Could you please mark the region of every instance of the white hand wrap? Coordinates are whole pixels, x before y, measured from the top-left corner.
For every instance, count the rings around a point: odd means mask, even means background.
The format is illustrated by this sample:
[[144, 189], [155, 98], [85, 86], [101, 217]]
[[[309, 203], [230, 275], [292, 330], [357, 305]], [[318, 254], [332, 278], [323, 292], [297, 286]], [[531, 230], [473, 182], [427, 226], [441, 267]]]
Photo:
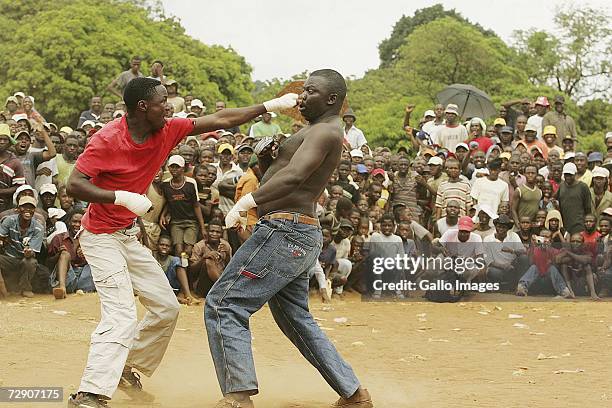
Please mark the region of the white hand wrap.
[[264, 106], [268, 112], [274, 112], [295, 107], [297, 104], [298, 95], [294, 93], [289, 93], [281, 96], [281, 97], [270, 100], [263, 103]]
[[152, 202], [144, 195], [139, 194], [127, 191], [115, 191], [115, 200], [114, 204], [123, 206], [138, 216], [141, 216], [147, 213], [152, 206]]
[[240, 218], [240, 212], [245, 212], [257, 206], [255, 201], [252, 196], [252, 193], [249, 193], [241, 198], [231, 209], [226, 216], [225, 221], [226, 228], [232, 228], [239, 224]]

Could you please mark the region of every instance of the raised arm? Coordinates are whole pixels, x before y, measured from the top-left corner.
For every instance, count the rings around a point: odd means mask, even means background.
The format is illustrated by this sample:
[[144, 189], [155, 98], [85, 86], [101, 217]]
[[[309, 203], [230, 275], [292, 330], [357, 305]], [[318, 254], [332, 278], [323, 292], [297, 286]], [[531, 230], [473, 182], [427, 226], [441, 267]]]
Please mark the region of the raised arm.
[[220, 129], [226, 129], [243, 124], [266, 112], [278, 111], [295, 107], [297, 103], [297, 94], [290, 93], [263, 103], [242, 108], [227, 108], [210, 115], [197, 118], [193, 121], [195, 125], [190, 135], [196, 135]]

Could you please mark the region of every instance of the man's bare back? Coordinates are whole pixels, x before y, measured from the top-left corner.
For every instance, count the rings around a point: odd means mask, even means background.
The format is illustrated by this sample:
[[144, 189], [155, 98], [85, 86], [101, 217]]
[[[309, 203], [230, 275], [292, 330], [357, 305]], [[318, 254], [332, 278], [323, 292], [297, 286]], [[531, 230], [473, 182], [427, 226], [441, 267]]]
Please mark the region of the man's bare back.
[[[320, 122], [316, 124], [307, 126], [284, 141], [279, 148], [278, 155], [269, 167], [261, 181], [261, 186], [271, 180], [277, 172], [290, 166], [294, 155], [303, 144], [317, 144], [315, 151], [308, 154], [316, 154], [320, 157], [324, 157], [323, 161], [305, 182], [290, 194], [277, 200], [266, 203], [258, 207], [258, 215], [262, 216], [268, 213], [278, 211], [296, 212], [315, 217], [315, 202], [323, 191], [332, 173], [340, 161], [343, 139], [343, 135], [338, 116], [333, 116], [324, 122]], [[307, 160], [306, 157], [296, 156], [295, 160]]]

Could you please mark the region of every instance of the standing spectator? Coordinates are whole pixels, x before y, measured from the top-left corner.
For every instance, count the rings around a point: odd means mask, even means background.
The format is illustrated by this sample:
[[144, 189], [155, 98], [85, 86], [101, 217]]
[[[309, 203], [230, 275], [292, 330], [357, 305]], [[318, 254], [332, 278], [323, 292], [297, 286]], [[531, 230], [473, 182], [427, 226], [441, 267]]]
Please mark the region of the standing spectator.
[[160, 224], [163, 229], [169, 224], [170, 228], [170, 233], [175, 250], [175, 254], [183, 256], [183, 252], [190, 256], [193, 245], [198, 241], [198, 225], [202, 237], [206, 236], [204, 223], [198, 199], [197, 189], [195, 183], [188, 181], [184, 174], [185, 161], [183, 157], [178, 155], [172, 155], [168, 162], [168, 167], [172, 177], [170, 180], [163, 182], [161, 188], [166, 204], [160, 218]]
[[[506, 125], [512, 127], [516, 127], [516, 121], [518, 116], [522, 115], [529, 116], [531, 101], [527, 98], [513, 100], [503, 103], [500, 109], [500, 117], [505, 119]], [[513, 108], [513, 106], [520, 104], [520, 110]]]
[[501, 165], [501, 159], [496, 159], [487, 164], [489, 173], [486, 177], [477, 178], [472, 187], [471, 195], [477, 204], [487, 204], [497, 213], [499, 205], [503, 202], [509, 202], [509, 193], [508, 184], [498, 178]]
[[564, 181], [561, 183], [557, 192], [557, 198], [559, 202], [561, 213], [563, 217], [563, 224], [566, 230], [571, 234], [578, 232], [584, 231], [584, 216], [592, 212], [591, 203], [591, 194], [587, 185], [576, 180], [577, 169], [575, 163], [566, 163], [563, 167], [563, 171]]
[[486, 153], [489, 149], [494, 143], [488, 135], [486, 131], [486, 127], [484, 121], [477, 117], [471, 119], [469, 123], [470, 129], [469, 137], [471, 141], [478, 143], [478, 150]]
[[[249, 162], [247, 171], [241, 177], [236, 185], [235, 202], [247, 194], [255, 192], [257, 189], [262, 176], [261, 172], [258, 166], [257, 156], [253, 155]], [[256, 208], [251, 208], [247, 213], [246, 225], [243, 231], [239, 231], [238, 235], [241, 241], [242, 242], [246, 241], [251, 234], [258, 220], [257, 212]]]
[[424, 118], [429, 114], [433, 113], [433, 120], [428, 121], [420, 128], [430, 136], [434, 134], [438, 128], [443, 127], [445, 123], [444, 114], [444, 106], [441, 104], [436, 104], [433, 111], [425, 111]]
[[203, 115], [206, 109], [203, 103], [200, 99], [193, 99], [191, 102], [189, 109], [190, 109], [190, 112], [195, 113], [197, 117], [199, 117]]
[[460, 211], [460, 202], [454, 199], [447, 200], [446, 209], [446, 213], [445, 217], [440, 218], [436, 221], [435, 226], [435, 236], [439, 237], [449, 230], [458, 228], [458, 222]]
[[537, 138], [541, 140], [543, 135], [542, 133], [543, 129], [542, 122], [543, 122], [543, 118], [548, 111], [550, 105], [546, 96], [539, 96], [536, 100], [535, 104], [536, 114], [529, 117], [527, 123], [532, 125], [536, 127], [537, 131]]
[[434, 143], [437, 144], [455, 154], [455, 149], [458, 144], [463, 142], [468, 139], [468, 133], [465, 127], [458, 123], [459, 116], [458, 111], [458, 106], [454, 104], [448, 104], [445, 111], [446, 122], [444, 127], [440, 127], [432, 136]]
[[557, 132], [558, 140], [563, 140], [567, 135], [573, 139], [577, 138], [576, 126], [574, 120], [564, 112], [565, 104], [563, 96], [557, 95], [554, 99], [554, 109], [545, 114], [542, 120], [542, 128], [550, 125], [555, 126]]
[[[140, 70], [141, 62], [140, 57], [134, 56], [131, 60], [130, 65], [130, 69], [123, 72], [108, 85], [107, 90], [120, 98], [123, 98], [123, 93], [126, 86], [131, 80], [135, 78], [144, 76]], [[113, 105], [111, 113], [115, 110]]]
[[594, 167], [592, 174], [592, 185], [590, 189], [591, 195], [591, 208], [597, 220], [597, 224], [602, 218], [602, 214], [607, 208], [612, 207], [612, 192], [609, 191], [609, 176], [610, 174], [608, 169], [601, 167]]
[[85, 111], [81, 112], [78, 123], [77, 128], [82, 127], [83, 123], [88, 120], [95, 122], [99, 121], [102, 110], [103, 105], [102, 104], [102, 98], [99, 96], [93, 96], [90, 101], [90, 109]]
[[160, 217], [165, 206], [165, 200], [162, 189], [163, 168], [160, 168], [153, 181], [149, 187], [146, 195], [152, 203], [152, 209], [141, 217], [144, 228], [148, 239], [144, 241], [148, 247], [153, 251], [157, 250], [157, 245], [161, 232], [161, 227], [159, 224]]
[[436, 213], [435, 218], [438, 220], [446, 216], [446, 208], [451, 200], [456, 200], [460, 207], [460, 215], [467, 215], [472, 206], [473, 201], [470, 194], [471, 190], [470, 183], [466, 180], [461, 178], [459, 161], [451, 158], [446, 161], [446, 169], [448, 176], [448, 180], [441, 182], [438, 188], [435, 201]]
[[178, 89], [179, 85], [178, 82], [172, 79], [167, 79], [164, 84], [168, 93], [167, 102], [173, 105], [174, 109], [174, 114], [186, 111], [185, 101], [178, 93]]
[[55, 156], [58, 172], [58, 183], [65, 185], [75, 165], [78, 155], [79, 147], [78, 132], [73, 132], [66, 137], [61, 155]]
[[553, 125], [549, 125], [544, 127], [542, 131], [542, 138], [545, 144], [548, 151], [548, 155], [550, 156], [551, 152], [556, 151], [561, 158], [563, 154], [563, 149], [557, 145], [557, 134], [556, 129]]
[[23, 297], [33, 298], [32, 283], [38, 264], [35, 256], [41, 251], [44, 234], [44, 228], [38, 221], [33, 218], [37, 201], [31, 196], [21, 196], [18, 203], [18, 213], [5, 217], [0, 223], [0, 245], [4, 247], [4, 254], [0, 255], [0, 272], [10, 288], [10, 282], [16, 277], [18, 289]]
[[227, 143], [221, 143], [216, 151], [219, 155], [219, 162], [213, 164], [216, 168], [216, 180], [213, 185], [219, 192], [219, 209], [225, 214], [227, 214], [234, 204], [235, 191], [236, 185], [241, 176], [244, 174], [242, 170], [237, 164], [233, 162], [233, 158], [235, 151], [232, 145]]
[[343, 188], [343, 195], [351, 200], [353, 204], [357, 204], [360, 200], [361, 197], [358, 186], [348, 178], [350, 173], [351, 163], [348, 161], [342, 160], [338, 166], [338, 179], [336, 183]]
[[417, 198], [416, 189], [417, 185], [416, 178], [417, 174], [410, 169], [410, 162], [408, 157], [401, 157], [399, 160], [398, 169], [394, 177], [392, 201], [392, 207], [402, 204], [411, 209], [412, 213], [417, 217], [421, 216], [422, 210], [417, 204]]
[[576, 180], [582, 182], [588, 186], [591, 186], [592, 178], [592, 172], [588, 168], [587, 155], [583, 152], [576, 152], [574, 157], [574, 161], [573, 161], [576, 166], [577, 171], [576, 174]]
[[[21, 162], [23, 166], [26, 184], [33, 186], [35, 185], [35, 178], [38, 166], [42, 163], [53, 159], [56, 155], [55, 146], [51, 140], [46, 130], [39, 124], [39, 129], [35, 130], [41, 133], [44, 139], [47, 150], [34, 152], [30, 151], [31, 137], [29, 133], [25, 131], [19, 132], [16, 136], [17, 143], [14, 147], [14, 149], [16, 156]], [[51, 175], [51, 170], [49, 169], [48, 174], [44, 175]]]
[[6, 124], [0, 124], [0, 163], [2, 170], [0, 173], [0, 210], [3, 211], [12, 208], [12, 197], [18, 187], [25, 184], [24, 168], [21, 162], [9, 149], [16, 142], [11, 136], [10, 127]]
[[164, 65], [162, 61], [157, 60], [152, 63], [151, 68], [151, 75], [148, 77], [160, 81], [164, 86], [166, 82], [166, 78], [163, 73], [164, 67]]
[[540, 200], [542, 199], [542, 191], [536, 186], [537, 167], [533, 165], [527, 165], [524, 170], [525, 183], [514, 190], [511, 207], [514, 221], [518, 226], [520, 217], [526, 216], [533, 220], [539, 209]]
[[367, 141], [362, 131], [353, 124], [356, 122], [356, 117], [351, 108], [349, 108], [342, 117], [342, 119], [345, 124], [344, 129], [344, 133], [345, 139], [350, 145], [351, 149], [359, 149], [365, 144], [367, 144]]
[[282, 131], [279, 125], [272, 122], [272, 118], [276, 118], [276, 114], [273, 112], [267, 112], [261, 115], [262, 120], [254, 124], [251, 128], [249, 135], [256, 138], [267, 137], [265, 136], [272, 137], [282, 133]]

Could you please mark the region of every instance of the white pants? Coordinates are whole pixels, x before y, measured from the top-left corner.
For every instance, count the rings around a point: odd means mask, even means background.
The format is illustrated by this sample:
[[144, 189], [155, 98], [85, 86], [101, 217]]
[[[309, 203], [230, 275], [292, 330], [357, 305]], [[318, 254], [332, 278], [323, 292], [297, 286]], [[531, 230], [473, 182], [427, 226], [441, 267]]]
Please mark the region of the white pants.
[[[175, 327], [179, 311], [179, 304], [163, 271], [148, 249], [138, 242], [137, 238], [120, 232], [109, 234], [94, 234], [84, 229], [80, 235], [80, 244], [91, 269], [92, 276], [101, 302], [101, 320], [91, 336], [91, 342], [87, 364], [78, 391], [98, 394], [111, 398], [117, 387], [123, 370], [126, 364], [149, 376], [153, 373], [161, 361]], [[149, 310], [138, 324], [134, 293], [138, 295], [141, 303]]]
[[[337, 276], [345, 277], [349, 276], [352, 270], [352, 264], [350, 260], [342, 258], [338, 259], [337, 260], [338, 265], [337, 272]], [[338, 294], [342, 294], [343, 292], [343, 286], [338, 286], [333, 289], [334, 293]]]
[[325, 273], [319, 261], [317, 260], [314, 265], [309, 272], [309, 278], [312, 278], [314, 275], [316, 279], [319, 287], [319, 289], [323, 289], [327, 288], [327, 284], [326, 280]]

